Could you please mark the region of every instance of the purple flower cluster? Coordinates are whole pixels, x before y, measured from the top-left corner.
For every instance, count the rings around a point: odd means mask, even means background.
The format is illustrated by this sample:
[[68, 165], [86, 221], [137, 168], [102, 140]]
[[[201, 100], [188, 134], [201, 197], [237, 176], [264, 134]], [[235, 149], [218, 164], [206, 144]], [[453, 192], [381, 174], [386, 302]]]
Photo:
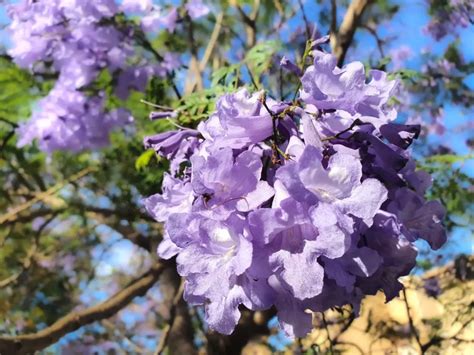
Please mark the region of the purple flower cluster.
[[[124, 0], [121, 5], [122, 10], [127, 13], [133, 13], [142, 15], [140, 21], [142, 29], [147, 33], [151, 32], [152, 33], [162, 28], [166, 29], [170, 32], [174, 31], [177, 25], [179, 18], [179, 13], [178, 8], [172, 7], [167, 10], [153, 3], [153, 0]], [[191, 19], [195, 20], [206, 15], [210, 12], [210, 8], [200, 0], [187, 0], [184, 6], [184, 9]]]
[[474, 6], [471, 0], [447, 0], [445, 5], [443, 2], [429, 0], [428, 2], [431, 7], [430, 11], [432, 17], [429, 23], [423, 30], [438, 41], [450, 34], [456, 34], [458, 28], [468, 28], [472, 22], [471, 18], [474, 12]]
[[[427, 173], [417, 171], [407, 149], [419, 133], [420, 127], [394, 123], [396, 112], [387, 103], [396, 85], [384, 72], [373, 70], [367, 83], [363, 64], [355, 61], [339, 69], [332, 54], [316, 50], [311, 53], [315, 62], [302, 73], [300, 94], [294, 102], [280, 102], [266, 97], [264, 92], [249, 93], [246, 89], [222, 96], [217, 103], [215, 112], [195, 130], [187, 129], [163, 133], [145, 139], [146, 146], [154, 148], [158, 154], [170, 159], [172, 168], [163, 181], [162, 192], [145, 199], [147, 211], [158, 221], [164, 223], [164, 238], [158, 249], [159, 256], [166, 259], [177, 256], [178, 273], [186, 279], [184, 298], [192, 305], [204, 305], [208, 324], [213, 329], [225, 334], [232, 333], [240, 317], [239, 305], [252, 310], [262, 310], [274, 306], [281, 326], [288, 335], [303, 336], [312, 329], [312, 312], [324, 311], [332, 307], [350, 304], [357, 310], [363, 296], [383, 290], [388, 300], [396, 297], [402, 286], [398, 278], [409, 273], [414, 266], [417, 253], [413, 241], [423, 238], [436, 250], [447, 240], [442, 223], [445, 211], [438, 202], [428, 202], [422, 197], [432, 181]], [[288, 59], [282, 65], [289, 66]]]
[[47, 152], [58, 150], [80, 151], [86, 148], [102, 147], [108, 143], [109, 133], [114, 127], [121, 126], [134, 120], [126, 109], [118, 109], [106, 112], [104, 110], [104, 96], [88, 97], [82, 92], [57, 84], [50, 93], [39, 102], [39, 110], [35, 111], [29, 121], [18, 128], [19, 137], [18, 146], [23, 146], [30, 143], [35, 137], [40, 138], [38, 142], [40, 149]]
[[8, 52], [19, 66], [29, 69], [36, 73], [58, 75], [58, 79], [52, 92], [39, 103], [40, 112], [35, 113], [33, 117], [20, 128], [20, 145], [29, 143], [34, 139], [38, 139], [40, 147], [47, 151], [57, 149], [76, 150], [99, 147], [107, 143], [109, 131], [128, 122], [123, 113], [117, 116], [117, 112], [106, 112], [103, 105], [104, 97], [89, 97], [83, 93], [86, 86], [94, 82], [104, 69], [117, 77], [115, 93], [120, 99], [126, 99], [131, 89], [143, 91], [151, 76], [164, 76], [176, 67], [178, 61], [171, 55], [166, 55], [163, 62], [157, 64], [138, 53], [134, 40], [135, 27], [125, 24], [114, 24], [114, 16], [123, 10], [112, 0], [85, 1], [79, 0], [24, 0], [9, 7], [8, 11], [11, 21], [9, 28], [11, 33], [13, 46]]

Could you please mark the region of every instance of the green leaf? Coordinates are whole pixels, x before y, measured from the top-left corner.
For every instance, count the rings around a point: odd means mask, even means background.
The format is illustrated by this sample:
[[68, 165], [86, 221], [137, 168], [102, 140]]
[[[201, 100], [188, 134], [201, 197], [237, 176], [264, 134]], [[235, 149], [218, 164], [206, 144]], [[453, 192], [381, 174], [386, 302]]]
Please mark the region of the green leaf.
[[155, 155], [155, 151], [152, 149], [148, 149], [137, 158], [135, 162], [135, 168], [138, 172], [139, 171], [145, 168], [150, 162], [151, 158]]
[[0, 57], [0, 116], [6, 117], [10, 120], [16, 122], [29, 116], [31, 104], [34, 100], [40, 96], [39, 88], [33, 76], [26, 71], [19, 68], [7, 58]]
[[282, 48], [281, 42], [273, 40], [274, 41], [269, 41], [258, 44], [251, 49], [250, 49], [245, 58], [244, 61], [247, 65], [251, 71], [251, 74], [256, 78], [254, 79], [258, 81], [261, 75], [270, 68], [272, 56]]
[[[212, 82], [211, 87], [213, 87], [219, 84], [225, 85], [229, 78], [230, 78], [236, 79], [238, 75], [238, 71], [240, 70], [241, 64], [234, 64], [232, 65], [220, 68], [216, 70], [212, 73]], [[234, 83], [229, 83], [229, 85], [233, 84]]]
[[407, 69], [402, 69], [388, 75], [389, 79], [394, 79], [398, 77], [403, 80], [411, 80], [418, 79], [423, 77], [423, 74], [415, 70]]
[[465, 162], [463, 161], [474, 159], [474, 154], [463, 155], [449, 154], [444, 154], [440, 155], [434, 155], [425, 159], [428, 162], [434, 162], [452, 164], [460, 162]]
[[422, 259], [417, 261], [417, 265], [424, 270], [428, 270], [433, 267], [432, 262], [428, 259]]
[[380, 59], [377, 65], [377, 67], [383, 67], [390, 63], [391, 61], [391, 57], [385, 57]]

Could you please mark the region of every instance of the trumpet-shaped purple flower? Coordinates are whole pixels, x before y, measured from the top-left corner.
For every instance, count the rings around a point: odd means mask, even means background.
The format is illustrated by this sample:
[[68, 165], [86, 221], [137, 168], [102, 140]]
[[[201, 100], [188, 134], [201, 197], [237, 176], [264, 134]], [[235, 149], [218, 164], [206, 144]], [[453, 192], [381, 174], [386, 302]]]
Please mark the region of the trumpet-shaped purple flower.
[[198, 214], [172, 214], [167, 223], [167, 228], [171, 241], [182, 249], [177, 258], [178, 272], [186, 278], [185, 298], [191, 303], [198, 304], [207, 303], [206, 309], [209, 325], [213, 328], [229, 334], [237, 324], [240, 314], [238, 307], [240, 303], [244, 303], [245, 293], [242, 289], [241, 278], [252, 263], [252, 248], [251, 237], [247, 227], [245, 217], [235, 214], [223, 221], [204, 218]]
[[[323, 156], [318, 148], [310, 145], [305, 147], [296, 162], [291, 162], [277, 171], [275, 185], [276, 192], [272, 208], [260, 209], [250, 214], [249, 220], [252, 233], [256, 236], [261, 236], [260, 242], [255, 236], [255, 243], [264, 244], [269, 254], [268, 260], [274, 279], [273, 283], [296, 299], [302, 301], [317, 297], [323, 291], [325, 276], [336, 280], [337, 285], [352, 290], [357, 276], [370, 277], [379, 265], [377, 252], [366, 248], [351, 248], [352, 240], [356, 224], [360, 220], [370, 226], [375, 215], [387, 197], [386, 189], [376, 179], [367, 179], [362, 182], [362, 168], [357, 152], [342, 147], [330, 158], [325, 169], [322, 162]], [[294, 324], [284, 314], [278, 316], [288, 329], [298, 329], [298, 324]]]
[[144, 145], [146, 149], [151, 148], [155, 150], [157, 154], [166, 158], [171, 161], [170, 170], [172, 173], [176, 173], [179, 169], [181, 163], [189, 159], [198, 145], [198, 134], [197, 130], [187, 129], [186, 130], [170, 131], [164, 132], [144, 138]]
[[381, 265], [374, 274], [367, 278], [359, 278], [356, 283], [363, 293], [374, 295], [382, 288], [388, 301], [397, 296], [403, 286], [398, 280], [399, 277], [407, 275], [412, 270], [416, 263], [417, 250], [401, 232], [396, 219], [392, 214], [380, 213], [375, 217], [373, 226], [364, 233], [364, 240], [367, 247], [377, 252], [381, 259]]
[[404, 149], [408, 148], [411, 144], [413, 140], [418, 138], [420, 131], [420, 125], [403, 125], [390, 123], [380, 127], [380, 131], [383, 136], [391, 143], [400, 147]]
[[258, 92], [250, 95], [246, 89], [242, 89], [237, 92], [232, 94], [226, 94], [219, 99], [216, 105], [216, 113], [211, 116], [207, 121], [200, 123], [198, 129], [205, 139], [212, 142], [213, 147], [228, 147], [236, 149], [244, 148], [252, 144], [258, 143], [266, 139], [272, 135], [272, 118], [263, 106], [261, 101], [262, 93]]
[[396, 192], [395, 196], [392, 202], [388, 205], [387, 210], [397, 215], [401, 225], [402, 231], [407, 238], [412, 241], [421, 238], [427, 241], [432, 249], [439, 249], [446, 242], [447, 238], [446, 231], [441, 223], [445, 215], [445, 208], [437, 201], [433, 201], [425, 202], [423, 198], [408, 188], [402, 188]]
[[312, 312], [322, 312], [332, 307], [352, 304], [356, 313], [364, 295], [373, 294], [382, 288], [388, 300], [396, 297], [402, 286], [398, 278], [408, 274], [415, 264], [417, 251], [413, 244], [416, 238], [425, 238], [433, 249], [440, 247], [446, 239], [441, 222], [445, 212], [437, 202], [426, 202], [422, 197], [431, 181], [427, 174], [416, 170], [407, 148], [418, 135], [419, 127], [395, 124], [396, 112], [385, 106], [395, 86], [381, 71], [372, 71], [372, 80], [366, 84], [362, 63], [351, 63], [340, 70], [331, 55], [315, 50], [315, 65], [308, 68], [302, 78], [303, 87], [299, 99], [290, 104], [265, 98], [260, 92], [251, 94], [245, 89], [220, 97], [213, 114], [198, 126], [199, 140], [196, 131], [184, 130], [154, 137], [155, 149], [163, 155], [183, 150], [181, 144], [190, 135], [195, 143], [183, 156], [187, 166], [178, 177], [165, 176], [163, 194], [150, 197], [145, 204], [156, 220], [165, 222], [164, 238], [159, 247], [159, 255], [167, 259], [177, 254], [178, 272], [186, 279], [185, 298], [191, 304], [204, 305], [209, 326], [225, 335], [232, 332], [240, 317], [239, 306], [254, 310], [274, 306], [282, 329], [290, 336], [305, 336], [312, 328]]
[[260, 157], [256, 154], [246, 150], [235, 158], [234, 157], [231, 149], [222, 149], [206, 158], [196, 155], [191, 158], [192, 167], [193, 171], [191, 181], [194, 192], [199, 196], [196, 202], [204, 212], [214, 214], [220, 214], [224, 217], [233, 210], [241, 212], [248, 212], [257, 208], [272, 197], [274, 192], [272, 187], [266, 182], [261, 180], [262, 163]]
[[432, 17], [428, 25], [424, 28], [424, 32], [430, 35], [438, 41], [449, 34], [457, 34], [459, 28], [468, 28], [472, 22], [471, 18], [472, 12], [472, 2], [469, 0], [454, 0], [448, 1], [442, 6], [437, 2], [430, 0], [428, 2], [430, 6], [430, 12]]
[[431, 186], [432, 182], [432, 178], [428, 172], [421, 170], [416, 170], [416, 164], [414, 160], [410, 160], [400, 172], [407, 184], [407, 186], [414, 190], [418, 195], [424, 196], [427, 189]]
[[112, 26], [103, 26], [98, 24], [101, 19], [113, 16], [117, 10], [114, 0], [108, 0], [93, 2], [52, 0], [54, 1], [44, 1], [24, 1], [9, 7], [9, 14], [12, 20], [9, 30], [12, 34], [14, 46], [9, 52], [18, 64], [24, 67], [31, 68], [38, 61], [52, 61], [55, 69], [61, 73], [64, 84], [70, 84], [74, 87], [78, 88], [88, 84], [97, 75], [99, 70], [107, 66], [107, 53], [114, 49], [126, 49], [121, 42], [128, 40], [126, 36]]
[[299, 67], [285, 56], [283, 56], [280, 62], [280, 66], [289, 72], [293, 73], [294, 74], [299, 77], [299, 75], [300, 77], [303, 73]]
[[165, 174], [162, 184], [162, 194], [156, 194], [149, 197], [145, 200], [145, 206], [149, 214], [158, 222], [166, 222], [171, 214], [176, 213], [186, 213], [191, 212], [191, 209], [194, 198], [192, 186], [190, 182], [186, 182], [167, 174]]
[[[338, 151], [328, 159], [327, 169], [323, 164], [321, 151], [312, 146], [307, 146], [297, 162], [291, 162], [278, 170], [276, 178], [282, 182], [294, 198], [311, 206], [325, 203], [332, 206], [342, 215], [349, 215], [362, 219], [367, 225], [371, 225], [373, 217], [387, 197], [387, 191], [378, 180], [369, 178], [362, 181], [362, 165], [357, 151], [340, 146]], [[326, 208], [321, 207], [321, 211], [330, 211]]]
[[372, 80], [366, 84], [364, 65], [360, 62], [352, 62], [341, 68], [336, 67], [336, 59], [333, 55], [315, 50], [317, 51], [313, 51], [314, 61], [314, 65], [309, 66], [301, 79], [302, 85], [302, 89], [300, 93], [301, 99], [307, 103], [315, 105], [318, 109], [332, 110], [343, 110], [353, 114], [357, 113], [368, 116], [379, 117], [384, 111], [384, 106], [387, 102], [396, 84], [396, 81], [388, 81], [385, 73], [378, 71], [372, 71]]

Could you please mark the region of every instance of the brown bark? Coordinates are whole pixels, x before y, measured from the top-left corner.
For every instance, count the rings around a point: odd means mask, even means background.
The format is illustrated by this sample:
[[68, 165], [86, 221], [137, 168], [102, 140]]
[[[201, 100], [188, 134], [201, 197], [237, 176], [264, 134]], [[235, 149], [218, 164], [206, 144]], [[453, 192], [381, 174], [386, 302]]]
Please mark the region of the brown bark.
[[190, 316], [187, 304], [181, 296], [178, 301], [174, 306], [173, 304], [176, 295], [179, 291], [181, 279], [176, 270], [176, 265], [174, 265], [162, 274], [159, 281], [160, 289], [164, 299], [163, 304], [167, 310], [172, 310], [174, 308], [174, 314], [168, 314], [167, 317], [171, 317], [171, 327], [167, 335], [166, 346], [168, 346], [169, 352], [171, 354], [180, 354], [193, 355], [198, 353], [194, 345], [194, 333]]
[[[349, 6], [337, 33], [331, 32], [331, 38], [330, 36], [332, 50], [338, 61], [338, 66], [342, 66], [348, 49], [352, 42], [356, 30], [359, 25], [362, 16], [364, 12], [373, 1], [374, 0], [353, 0]], [[334, 28], [335, 19], [333, 19], [332, 22]], [[333, 17], [336, 13], [333, 9]]]

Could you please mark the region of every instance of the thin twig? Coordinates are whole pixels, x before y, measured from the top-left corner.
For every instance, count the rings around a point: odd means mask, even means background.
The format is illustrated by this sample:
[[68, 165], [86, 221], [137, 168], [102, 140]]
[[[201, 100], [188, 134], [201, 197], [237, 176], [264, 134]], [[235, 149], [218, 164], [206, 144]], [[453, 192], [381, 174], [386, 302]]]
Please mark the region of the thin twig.
[[199, 63], [198, 58], [198, 50], [196, 44], [194, 33], [194, 24], [192, 18], [187, 14], [185, 18], [187, 25], [187, 32], [191, 55], [189, 66], [188, 75], [188, 79], [185, 85], [185, 93], [191, 93], [197, 85], [197, 90], [202, 90], [203, 88], [202, 74]]
[[331, 23], [330, 32], [331, 36], [336, 35], [337, 35], [337, 1], [335, 0], [331, 0]]
[[275, 7], [280, 16], [284, 16], [284, 10], [283, 6], [280, 1], [281, 0], [273, 0], [274, 7]]
[[303, 19], [305, 24], [305, 28], [307, 39], [308, 40], [312, 39], [311, 38], [311, 34], [310, 25], [303, 6], [302, 0], [298, 0], [298, 2]]
[[[164, 57], [154, 49], [150, 42], [148, 41], [144, 35], [138, 37], [139, 43], [153, 55], [159, 62], [163, 62], [164, 61]], [[173, 80], [174, 75], [174, 71], [170, 73], [167, 73], [167, 79], [169, 84], [170, 84], [178, 99], [181, 100], [182, 97], [179, 91], [179, 90]]]
[[126, 341], [133, 349], [137, 354], [143, 354], [147, 351], [143, 348], [138, 345], [127, 336], [123, 331], [118, 329], [117, 325], [106, 319], [105, 319], [101, 321], [101, 322], [103, 326], [113, 333], [118, 330], [120, 338]]
[[195, 320], [196, 321], [198, 330], [202, 333], [204, 342], [207, 343], [209, 342], [208, 337], [208, 333], [206, 332], [203, 320], [199, 314], [197, 307], [196, 306], [190, 308], [190, 313], [191, 315]]
[[23, 171], [28, 171], [29, 173], [35, 181], [41, 191], [46, 191], [46, 185], [43, 180], [43, 179], [38, 172], [34, 169], [30, 169], [28, 163], [25, 158], [24, 154], [20, 150], [16, 150], [15, 149], [14, 154], [16, 157], [18, 162], [23, 169]]
[[385, 43], [385, 41], [381, 39], [378, 35], [376, 30], [372, 27], [368, 25], [364, 24], [360, 27], [366, 30], [373, 36], [376, 41], [377, 47], [380, 54], [381, 58], [384, 58], [385, 56], [383, 46]]
[[141, 99], [140, 102], [153, 107], [156, 108], [160, 109], [164, 111], [174, 111], [173, 107], [165, 106], [153, 103], [143, 99]]
[[[341, 345], [346, 345], [351, 346], [358, 350], [358, 352], [362, 355], [366, 354], [365, 353], [363, 349], [357, 344], [352, 342], [344, 341], [345, 342], [340, 342]], [[347, 353], [352, 353], [348, 351]]]
[[291, 10], [288, 16], [287, 17], [284, 13], [281, 17], [278, 23], [267, 32], [266, 35], [269, 36], [277, 34], [287, 21], [294, 17], [298, 11], [299, 7], [299, 5], [295, 5]]
[[339, 138], [341, 135], [350, 131], [356, 126], [368, 124], [363, 122], [359, 119], [356, 119], [349, 127], [332, 136], [330, 136], [320, 139], [323, 141], [328, 141], [330, 140]]
[[216, 43], [219, 37], [220, 32], [221, 30], [224, 17], [224, 13], [222, 12], [217, 15], [216, 20], [213, 31], [209, 40], [209, 41], [199, 65], [201, 72], [205, 69], [208, 62], [214, 49]]
[[411, 333], [415, 338], [418, 345], [422, 354], [426, 353], [425, 352], [417, 331], [414, 325], [413, 319], [412, 318], [408, 301], [405, 287], [402, 288], [403, 297], [406, 308]]
[[352, 311], [348, 319], [348, 320], [343, 326], [339, 332], [334, 338], [333, 340], [334, 344], [337, 344], [339, 337], [351, 326], [355, 319], [355, 315], [353, 311]]
[[245, 28], [247, 36], [247, 47], [250, 48], [254, 46], [256, 42], [256, 32], [257, 34], [256, 22], [260, 9], [260, 0], [254, 0], [254, 4], [252, 12], [250, 15], [247, 15], [240, 5], [236, 5], [236, 7], [241, 16], [243, 21], [246, 26]]
[[176, 309], [178, 305], [182, 298], [184, 290], [184, 280], [182, 279], [179, 287], [176, 293], [171, 306], [170, 311], [170, 315], [169, 320], [162, 332], [163, 333], [159, 343], [153, 355], [161, 355], [166, 347], [170, 332], [174, 322], [176, 314]]
[[11, 159], [10, 159], [6, 161], [10, 167], [18, 176], [18, 180], [20, 180], [23, 186], [24, 185], [29, 191], [32, 191], [36, 190], [33, 186], [26, 178], [23, 174], [25, 173], [24, 169], [20, 166], [18, 166], [15, 160]]
[[350, 4], [337, 33], [331, 36], [331, 46], [334, 54], [337, 58], [339, 67], [341, 67], [344, 61], [347, 52], [352, 42], [356, 30], [359, 25], [362, 16], [367, 7], [375, 0], [353, 0]]
[[47, 226], [49, 224], [56, 218], [57, 214], [55, 214], [44, 222], [41, 225], [38, 229], [35, 234], [33, 245], [31, 247], [28, 251], [26, 256], [21, 264], [21, 270], [18, 272], [5, 279], [0, 281], [0, 289], [11, 285], [17, 282], [29, 269], [33, 263], [38, 247], [39, 243], [39, 239], [42, 233]]
[[45, 191], [37, 194], [34, 198], [14, 208], [5, 214], [0, 217], [0, 225], [8, 221], [13, 217], [32, 206], [36, 203], [41, 201], [56, 193], [68, 184], [77, 180], [96, 170], [96, 168], [92, 167], [88, 167], [73, 175], [66, 180], [62, 182], [57, 184]]
[[280, 65], [279, 72], [279, 92], [280, 100], [282, 101], [284, 100], [283, 87], [283, 69]]
[[10, 125], [15, 128], [18, 128], [19, 127], [18, 124], [7, 119], [2, 117], [0, 117], [0, 121], [4, 122]]
[[246, 66], [246, 67], [250, 77], [251, 81], [254, 86], [256, 90], [259, 90], [259, 88], [251, 70], [249, 66], [248, 65], [247, 63]]
[[[186, 92], [192, 92], [195, 88], [200, 83], [202, 90], [202, 73], [205, 69], [208, 63], [217, 42], [221, 30], [224, 17], [224, 13], [222, 12], [216, 16], [216, 22], [207, 46], [203, 55], [199, 63], [197, 57], [197, 50], [191, 59], [190, 66], [190, 73], [194, 74], [194, 76], [189, 76], [189, 81], [186, 86]], [[192, 38], [192, 32], [188, 35]]]
[[10, 131], [3, 140], [3, 141], [0, 147], [0, 152], [3, 152], [5, 147], [6, 147], [9, 141], [15, 134], [15, 130], [14, 129]]

